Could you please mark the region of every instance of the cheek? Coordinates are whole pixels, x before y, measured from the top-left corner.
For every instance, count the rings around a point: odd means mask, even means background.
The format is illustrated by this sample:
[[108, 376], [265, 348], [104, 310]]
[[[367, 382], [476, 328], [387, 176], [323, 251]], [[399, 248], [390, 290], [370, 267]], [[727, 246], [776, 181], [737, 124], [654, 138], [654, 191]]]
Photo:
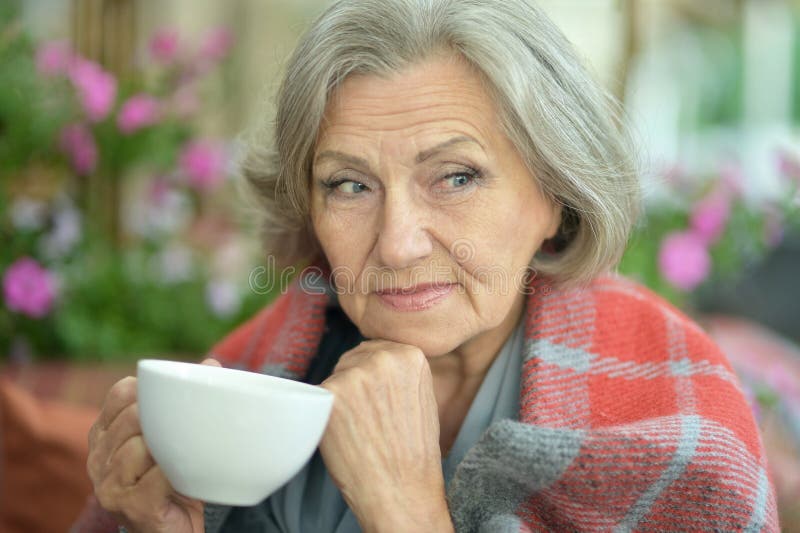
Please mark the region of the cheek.
[[468, 216], [467, 223], [459, 227], [461, 238], [454, 242], [461, 243], [461, 249], [454, 250], [456, 257], [471, 257], [474, 268], [484, 268], [507, 269], [519, 262], [519, 256], [524, 255], [534, 239], [536, 232], [532, 226], [530, 216], [524, 207], [514, 202], [498, 202], [472, 210]]
[[332, 268], [347, 266], [351, 267], [362, 262], [368, 250], [370, 240], [369, 229], [371, 225], [364, 222], [363, 217], [345, 213], [322, 212], [315, 216], [312, 221], [315, 234], [326, 257]]
[[550, 227], [551, 209], [548, 203], [541, 199], [538, 193], [531, 193], [514, 198], [514, 203], [498, 217], [498, 225], [502, 226], [501, 232], [509, 245], [513, 243], [509, 250], [514, 258], [515, 263], [527, 264], [534, 254], [540, 247]]
[[[462, 265], [470, 275], [470, 290], [476, 299], [481, 298], [481, 305], [496, 306], [502, 307], [514, 298], [514, 294], [523, 287], [530, 272], [530, 262], [544, 240], [546, 217], [529, 204], [516, 200], [505, 203], [506, 209], [491, 209], [491, 216], [482, 217], [482, 223], [475, 226], [467, 238], [471, 245], [472, 258]], [[486, 296], [498, 299], [495, 301], [485, 300]]]

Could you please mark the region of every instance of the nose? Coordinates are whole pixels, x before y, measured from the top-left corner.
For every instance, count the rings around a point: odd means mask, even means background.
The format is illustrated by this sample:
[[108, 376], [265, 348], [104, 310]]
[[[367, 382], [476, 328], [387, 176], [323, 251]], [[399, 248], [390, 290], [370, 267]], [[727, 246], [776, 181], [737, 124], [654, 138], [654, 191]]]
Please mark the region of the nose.
[[381, 263], [385, 266], [397, 270], [414, 266], [418, 262], [431, 254], [432, 250], [432, 244], [430, 236], [426, 228], [426, 216], [424, 207], [416, 205], [413, 199], [396, 190], [387, 192], [383, 206], [381, 224], [378, 237], [377, 248]]

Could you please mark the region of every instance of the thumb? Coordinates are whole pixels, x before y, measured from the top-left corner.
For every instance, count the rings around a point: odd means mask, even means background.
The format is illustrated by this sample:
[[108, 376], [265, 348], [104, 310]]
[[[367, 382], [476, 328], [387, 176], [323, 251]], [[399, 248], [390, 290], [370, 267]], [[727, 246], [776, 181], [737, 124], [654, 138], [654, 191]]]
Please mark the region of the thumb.
[[213, 358], [206, 358], [200, 363], [203, 365], [211, 366], [222, 367], [221, 363], [215, 359]]

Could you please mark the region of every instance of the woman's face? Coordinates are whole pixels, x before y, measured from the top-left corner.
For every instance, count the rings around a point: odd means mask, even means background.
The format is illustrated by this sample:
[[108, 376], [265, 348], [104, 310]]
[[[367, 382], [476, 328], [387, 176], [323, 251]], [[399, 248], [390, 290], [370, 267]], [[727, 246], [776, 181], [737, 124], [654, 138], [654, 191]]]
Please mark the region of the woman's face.
[[[556, 234], [561, 211], [544, 197], [510, 140], [502, 133], [497, 111], [479, 76], [463, 61], [453, 56], [437, 56], [386, 79], [370, 75], [349, 76], [329, 101], [314, 157], [311, 202], [313, 228], [330, 265], [342, 308], [364, 336], [417, 345], [429, 358], [445, 354], [474, 339], [496, 334], [503, 324], [515, 323], [524, 300], [522, 290], [529, 263], [543, 240]], [[425, 291], [422, 286], [433, 283], [437, 286]]]

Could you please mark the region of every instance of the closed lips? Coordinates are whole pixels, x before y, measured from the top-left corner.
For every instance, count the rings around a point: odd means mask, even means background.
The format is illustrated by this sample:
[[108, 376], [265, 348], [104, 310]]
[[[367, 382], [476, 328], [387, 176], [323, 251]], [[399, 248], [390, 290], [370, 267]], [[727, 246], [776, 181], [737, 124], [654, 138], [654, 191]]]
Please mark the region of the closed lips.
[[445, 283], [431, 283], [419, 284], [411, 287], [403, 288], [390, 288], [376, 291], [377, 294], [412, 294], [427, 291], [433, 289], [442, 289], [454, 284], [450, 282]]

